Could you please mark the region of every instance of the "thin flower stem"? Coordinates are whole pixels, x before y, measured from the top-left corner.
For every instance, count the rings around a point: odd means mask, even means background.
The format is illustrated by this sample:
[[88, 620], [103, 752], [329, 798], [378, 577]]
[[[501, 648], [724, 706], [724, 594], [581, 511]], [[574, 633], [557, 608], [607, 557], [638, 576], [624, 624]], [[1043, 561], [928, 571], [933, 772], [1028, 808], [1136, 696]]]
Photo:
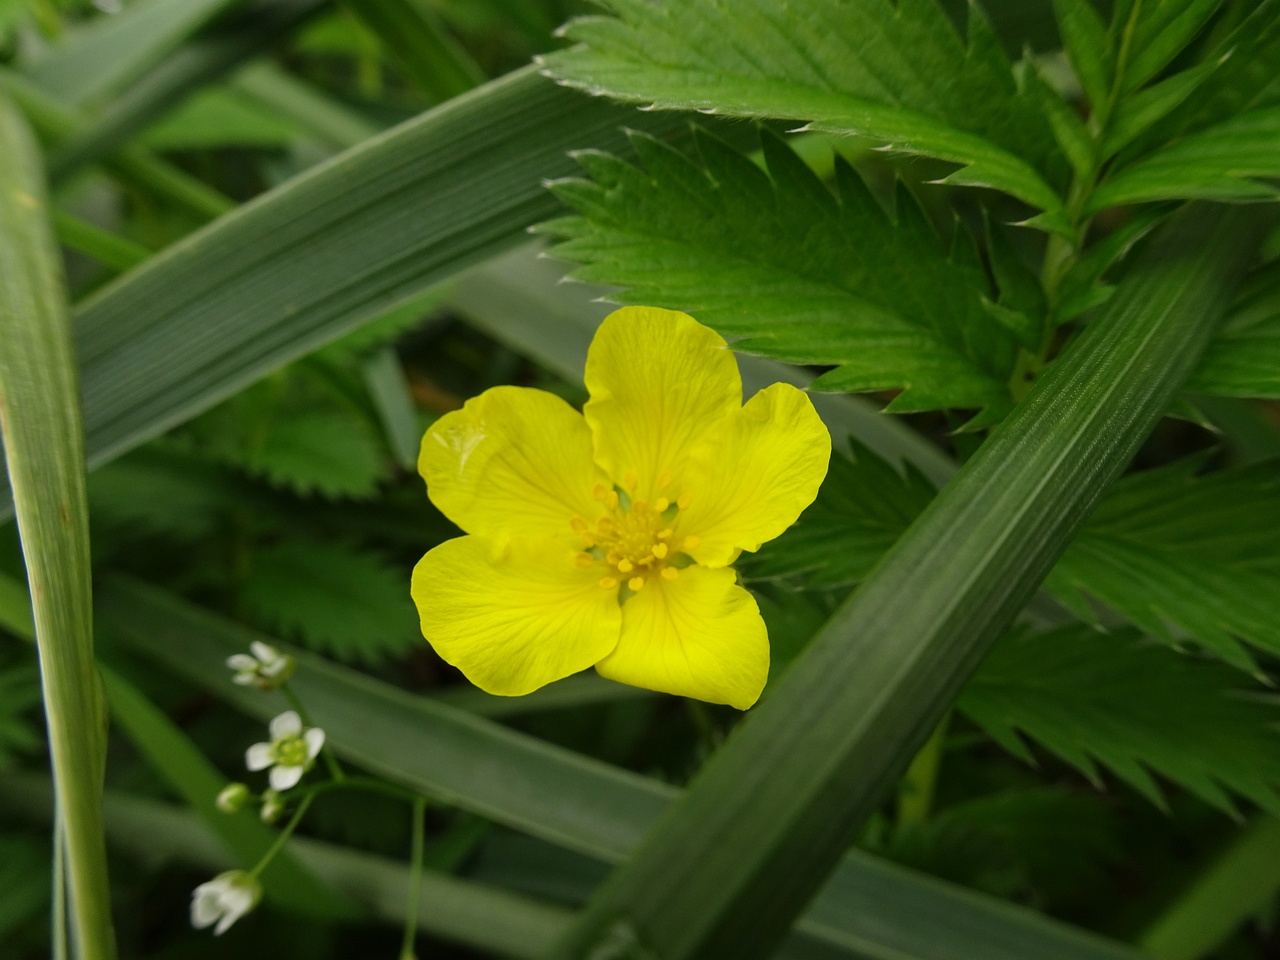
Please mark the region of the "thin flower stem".
[[249, 873], [250, 878], [257, 879], [284, 846], [302, 819], [314, 798], [314, 793], [308, 793], [302, 799], [293, 816], [277, 838], [255, 867]]
[[418, 794], [390, 783], [370, 777], [356, 777], [348, 776], [343, 779], [330, 781], [312, 786], [306, 793], [310, 796], [319, 796], [324, 794], [347, 789], [378, 793], [411, 803], [415, 803], [421, 798]]
[[404, 936], [400, 960], [417, 960], [414, 948], [424, 863], [426, 798], [419, 795], [414, 798], [413, 807], [411, 867], [411, 875], [405, 922]]
[[[341, 782], [347, 779], [346, 774], [327, 741], [321, 750], [321, 755], [333, 780]], [[301, 700], [287, 683], [278, 688], [307, 727], [315, 726]]]

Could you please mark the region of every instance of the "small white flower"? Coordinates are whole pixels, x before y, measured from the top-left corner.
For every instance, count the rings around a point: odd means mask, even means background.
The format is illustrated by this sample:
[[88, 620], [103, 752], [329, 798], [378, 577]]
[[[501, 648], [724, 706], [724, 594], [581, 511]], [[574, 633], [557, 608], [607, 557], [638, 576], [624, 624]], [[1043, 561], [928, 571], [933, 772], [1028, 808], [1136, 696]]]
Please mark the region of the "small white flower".
[[256, 878], [242, 870], [230, 870], [195, 888], [191, 906], [191, 923], [198, 930], [217, 923], [213, 934], [220, 935], [257, 905], [262, 896], [262, 888]]
[[269, 780], [271, 788], [278, 791], [289, 790], [298, 783], [303, 775], [313, 764], [325, 741], [325, 733], [319, 728], [304, 728], [300, 716], [292, 710], [275, 717], [270, 724], [271, 742], [254, 744], [246, 751], [246, 765], [251, 772], [270, 768]]
[[238, 685], [253, 686], [263, 690], [272, 690], [277, 689], [288, 681], [297, 666], [295, 658], [279, 651], [266, 643], [255, 641], [250, 644], [251, 654], [239, 653], [227, 658], [226, 665], [236, 671], [233, 681]]

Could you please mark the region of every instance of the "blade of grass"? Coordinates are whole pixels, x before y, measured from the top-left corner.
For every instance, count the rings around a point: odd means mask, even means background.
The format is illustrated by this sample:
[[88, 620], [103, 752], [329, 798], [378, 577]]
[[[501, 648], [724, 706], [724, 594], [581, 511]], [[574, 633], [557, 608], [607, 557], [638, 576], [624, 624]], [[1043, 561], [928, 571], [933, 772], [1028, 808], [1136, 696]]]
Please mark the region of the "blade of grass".
[[1264, 911], [1280, 891], [1280, 820], [1265, 818], [1259, 820], [1230, 845], [1163, 913], [1142, 935], [1138, 942], [1144, 952], [1160, 960], [1199, 960], [1210, 955], [1251, 917]]
[[[133, 184], [147, 192], [169, 199], [204, 219], [216, 218], [236, 206], [231, 200], [212, 188], [169, 163], [160, 159], [143, 147], [131, 146], [103, 162], [105, 167], [126, 182]], [[45, 139], [55, 144], [62, 143], [84, 129], [86, 124], [77, 111], [61, 102], [26, 79], [9, 70], [0, 68], [0, 85], [20, 106], [30, 122]]]
[[79, 106], [106, 99], [144, 74], [190, 37], [240, 0], [141, 0], [116, 15], [98, 17], [66, 40], [50, 49], [30, 70], [31, 79], [55, 96]]
[[[315, 720], [344, 759], [410, 787], [519, 830], [612, 863], [628, 856], [680, 792], [675, 787], [585, 757], [293, 650], [300, 662], [292, 684]], [[1138, 960], [1124, 947], [1016, 907], [854, 852], [841, 862], [827, 888], [817, 896], [788, 945], [788, 957], [832, 956], [831, 951], [879, 960]], [[130, 581], [112, 580], [99, 589], [98, 623], [111, 636], [250, 714], [267, 719], [281, 704], [232, 683], [223, 661], [261, 636], [152, 588]]]
[[260, 61], [241, 70], [231, 81], [233, 87], [264, 105], [297, 122], [337, 148], [351, 147], [377, 134], [382, 128], [344, 104], [336, 101], [318, 89], [267, 61]]
[[199, 89], [219, 79], [278, 42], [328, 5], [328, 0], [259, 0], [168, 55], [158, 66], [112, 101], [90, 124], [51, 154], [48, 160], [49, 177], [54, 184], [60, 184], [81, 168], [118, 151], [131, 139]]
[[[504, 956], [533, 960], [567, 924], [571, 916], [567, 909], [429, 870], [423, 876], [418, 908], [418, 928], [424, 932]], [[125, 794], [108, 792], [104, 804], [108, 836], [114, 847], [149, 865], [158, 861], [177, 861], [217, 872], [237, 866], [211, 828], [188, 813], [170, 805]], [[402, 864], [388, 859], [297, 836], [288, 848], [298, 861], [375, 918], [396, 926], [404, 922], [410, 871]], [[32, 774], [0, 774], [0, 809], [39, 822], [47, 822], [50, 790], [48, 781]]]
[[69, 248], [84, 254], [120, 272], [124, 272], [146, 260], [151, 254], [150, 250], [125, 238], [102, 229], [61, 210], [54, 210], [53, 222], [58, 240]]
[[630, 861], [613, 874], [551, 957], [579, 960], [623, 942], [667, 960], [725, 956], [743, 960], [768, 956], [953, 702], [960, 687], [1032, 594], [1104, 492], [1131, 459], [1197, 363], [1263, 233], [1259, 215], [1218, 207], [1191, 207], [1175, 218], [1143, 256], [1102, 313], [947, 485], [814, 639], [766, 700], [739, 725], [698, 774], [690, 789]]
[[0, 344], [0, 428], [34, 608], [34, 620], [60, 820], [64, 829], [71, 918], [82, 960], [110, 960], [115, 955], [100, 804], [105, 750], [104, 716], [93, 659], [90, 556], [83, 445], [74, 360], [60, 262], [48, 218], [41, 163], [33, 137], [15, 106], [0, 94]]
[[[209, 762], [188, 737], [134, 686], [115, 672], [102, 665], [101, 670], [113, 718], [141, 754], [231, 851], [238, 867], [250, 870], [273, 844], [276, 835], [260, 821], [253, 810], [245, 809], [230, 815], [218, 809], [215, 799], [228, 780]], [[266, 897], [279, 904], [312, 917], [350, 918], [358, 915], [350, 903], [339, 897], [296, 861], [286, 849], [273, 860], [262, 876]]]
[[450, 34], [438, 15], [422, 0], [345, 0], [346, 4], [379, 38], [391, 52], [409, 79], [424, 93], [435, 100], [443, 101], [460, 94], [484, 82], [486, 78], [482, 69]]

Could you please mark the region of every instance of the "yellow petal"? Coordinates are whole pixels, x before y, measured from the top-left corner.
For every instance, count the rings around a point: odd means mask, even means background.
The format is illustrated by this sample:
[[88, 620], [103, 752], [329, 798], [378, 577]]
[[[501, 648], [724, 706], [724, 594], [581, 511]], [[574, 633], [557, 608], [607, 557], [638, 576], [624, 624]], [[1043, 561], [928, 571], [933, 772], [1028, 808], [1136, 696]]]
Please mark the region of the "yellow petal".
[[481, 538], [468, 536], [445, 542], [425, 555], [413, 571], [411, 591], [419, 612], [423, 634], [442, 658], [459, 669], [473, 684], [494, 695], [519, 696], [594, 665], [615, 647], [619, 635], [621, 616], [616, 590], [601, 589], [599, 568], [587, 570], [575, 564], [575, 551], [557, 541], [513, 540], [498, 551]]
[[[583, 411], [592, 432], [597, 463], [619, 484], [634, 479], [636, 486], [629, 494], [652, 502], [661, 495], [677, 499], [690, 449], [721, 419], [741, 405], [741, 381], [734, 356], [720, 336], [684, 313], [648, 307], [625, 307], [609, 315], [597, 331], [588, 354], [584, 379], [591, 395]], [[672, 484], [671, 492], [661, 489], [660, 478]]]
[[430, 499], [446, 516], [466, 532], [499, 540], [515, 536], [573, 539], [572, 518], [595, 519], [602, 509], [590, 496], [594, 484], [605, 479], [593, 462], [590, 432], [583, 417], [561, 398], [541, 390], [508, 386], [495, 387], [468, 401], [462, 409], [442, 416], [423, 436], [418, 469], [426, 481]]
[[691, 497], [688, 509], [680, 512], [679, 531], [685, 538], [694, 537], [695, 547], [686, 549], [701, 564], [717, 567], [731, 563], [740, 550], [754, 551], [786, 530], [815, 498], [828, 469], [831, 450], [830, 435], [806, 394], [790, 385], [777, 383], [756, 394], [745, 406], [720, 422], [713, 435], [695, 452], [685, 481]]
[[733, 570], [692, 566], [680, 571], [677, 579], [652, 578], [622, 606], [622, 632], [616, 649], [595, 666], [602, 676], [622, 683], [716, 703], [726, 703], [744, 711], [756, 702], [768, 677], [769, 649], [766, 629], [753, 596], [736, 583]]

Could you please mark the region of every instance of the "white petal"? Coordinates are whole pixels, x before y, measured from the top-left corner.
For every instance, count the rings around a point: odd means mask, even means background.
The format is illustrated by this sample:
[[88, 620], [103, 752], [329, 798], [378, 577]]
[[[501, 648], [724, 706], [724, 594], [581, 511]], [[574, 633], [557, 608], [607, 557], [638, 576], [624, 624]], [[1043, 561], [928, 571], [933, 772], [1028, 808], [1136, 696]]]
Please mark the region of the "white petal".
[[275, 648], [261, 641], [253, 641], [250, 648], [257, 660], [265, 664], [280, 659], [281, 655]]
[[268, 743], [258, 743], [251, 746], [246, 752], [246, 765], [249, 771], [258, 771], [271, 766], [275, 761], [274, 753], [272, 745]]
[[290, 789], [299, 782], [304, 772], [303, 766], [287, 766], [277, 765], [272, 768], [269, 775], [269, 781], [272, 788], [282, 792]]
[[202, 892], [207, 884], [196, 889], [194, 893], [191, 908], [191, 924], [198, 930], [212, 925], [222, 914], [217, 893]]
[[322, 729], [313, 727], [308, 729], [304, 735], [304, 737], [307, 747], [308, 758], [313, 761], [320, 752], [325, 742], [326, 735]]
[[234, 675], [233, 682], [239, 685], [246, 686], [253, 685], [257, 678], [255, 672], [241, 672]]
[[270, 733], [273, 740], [278, 740], [286, 736], [301, 734], [303, 726], [299, 714], [291, 710], [279, 715], [272, 720], [269, 727]]
[[247, 654], [240, 653], [228, 657], [225, 664], [230, 668], [239, 672], [256, 670], [259, 662]]
[[277, 676], [285, 670], [289, 663], [284, 657], [276, 660], [263, 663], [259, 670], [262, 675], [269, 677]]
[[254, 905], [254, 894], [249, 890], [238, 887], [223, 894], [220, 903], [224, 915], [214, 931], [215, 935], [220, 935], [239, 919], [252, 909]]

